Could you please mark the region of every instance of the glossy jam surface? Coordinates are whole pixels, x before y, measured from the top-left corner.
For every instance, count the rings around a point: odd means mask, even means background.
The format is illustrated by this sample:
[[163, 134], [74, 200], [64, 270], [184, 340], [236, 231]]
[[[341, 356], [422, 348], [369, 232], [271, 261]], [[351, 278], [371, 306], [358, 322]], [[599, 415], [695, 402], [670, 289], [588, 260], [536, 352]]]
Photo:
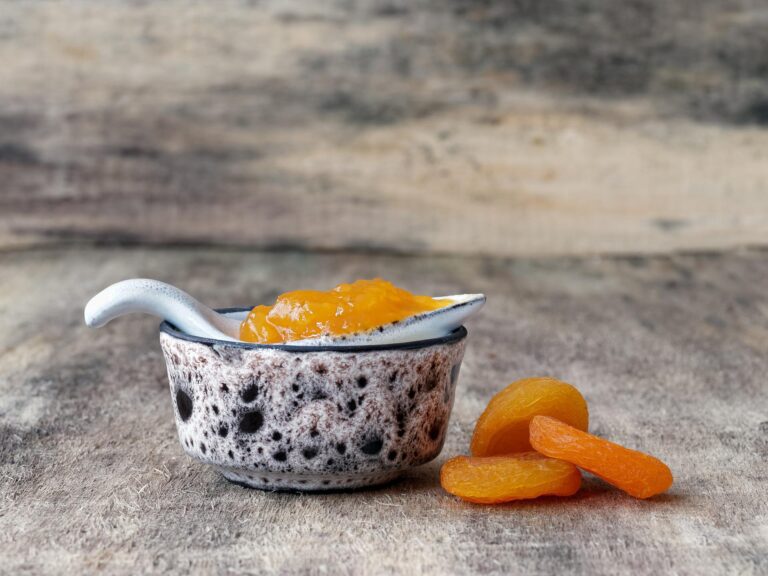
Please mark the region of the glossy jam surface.
[[240, 338], [244, 341], [260, 343], [280, 343], [329, 335], [335, 336], [369, 331], [381, 326], [421, 313], [438, 309], [449, 305], [449, 300], [439, 300], [426, 296], [415, 295], [379, 278], [371, 280], [359, 280], [349, 284], [341, 284], [328, 291], [299, 290], [285, 293], [279, 296], [273, 306], [255, 306], [241, 325]]

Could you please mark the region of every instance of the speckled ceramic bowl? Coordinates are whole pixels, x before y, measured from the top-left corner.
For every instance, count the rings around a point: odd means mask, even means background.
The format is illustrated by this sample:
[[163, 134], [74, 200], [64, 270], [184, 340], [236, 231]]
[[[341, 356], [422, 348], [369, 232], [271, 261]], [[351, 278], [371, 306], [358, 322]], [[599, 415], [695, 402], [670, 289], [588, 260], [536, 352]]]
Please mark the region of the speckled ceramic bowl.
[[[359, 487], [389, 482], [406, 469], [431, 461], [439, 454], [444, 441], [467, 336], [464, 326], [441, 338], [389, 345], [303, 347], [286, 345], [261, 345], [220, 341], [190, 336], [164, 322], [160, 328], [160, 339], [166, 362], [179, 439], [187, 454], [217, 468], [228, 480], [256, 488], [272, 490], [322, 490]], [[244, 313], [242, 309], [221, 310], [235, 316]]]

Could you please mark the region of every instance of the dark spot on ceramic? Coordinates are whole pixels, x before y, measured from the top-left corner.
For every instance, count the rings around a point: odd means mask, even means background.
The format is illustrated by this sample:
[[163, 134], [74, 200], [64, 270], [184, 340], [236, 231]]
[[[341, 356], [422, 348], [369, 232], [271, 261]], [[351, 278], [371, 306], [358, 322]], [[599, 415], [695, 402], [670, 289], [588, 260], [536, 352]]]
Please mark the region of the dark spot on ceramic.
[[412, 399], [415, 397], [416, 393], [416, 392], [415, 388], [410, 388], [408, 391], [407, 396], [408, 394], [408, 398]]
[[336, 449], [339, 454], [345, 454], [346, 450], [346, 444], [342, 442], [336, 444]]
[[193, 409], [193, 402], [191, 398], [187, 393], [180, 389], [176, 392], [176, 401], [177, 407], [181, 420], [186, 422], [191, 416]]
[[380, 437], [376, 436], [366, 441], [360, 448], [363, 453], [369, 455], [374, 455], [378, 454], [381, 450], [383, 446], [383, 441]]
[[220, 388], [221, 391], [226, 394], [227, 393], [229, 393], [229, 388], [226, 383], [221, 383]]
[[226, 437], [228, 434], [228, 427], [225, 425], [221, 425], [218, 430], [218, 434], [222, 437]]
[[368, 381], [366, 376], [362, 375], [357, 377], [357, 384], [359, 388], [363, 388], [367, 386]]
[[320, 435], [319, 431], [316, 430], [318, 429], [312, 429], [310, 432], [310, 437], [314, 438]]
[[394, 450], [390, 450], [387, 457], [390, 461], [394, 461], [395, 460], [397, 456], [397, 452]]
[[282, 434], [278, 431], [274, 431], [272, 435], [272, 439], [275, 441], [278, 441], [282, 439]]
[[312, 395], [311, 400], [314, 401], [319, 401], [327, 399], [328, 397], [323, 391], [319, 390], [315, 390]]
[[435, 368], [433, 363], [432, 367], [428, 373], [424, 383], [424, 390], [428, 392], [434, 390], [437, 386], [440, 380], [440, 377]]
[[244, 414], [241, 418], [239, 428], [240, 432], [248, 434], [257, 432], [263, 426], [263, 415], [261, 411], [257, 410]]
[[300, 388], [298, 384], [296, 383], [292, 384], [292, 387], [291, 387], [294, 392], [298, 392]]
[[219, 415], [219, 410], [218, 406], [214, 404], [212, 407], [213, 412], [217, 415]]
[[254, 401], [257, 396], [259, 392], [258, 387], [254, 384], [250, 384], [246, 389], [241, 392], [241, 398], [244, 403], [250, 403]]
[[284, 451], [277, 451], [279, 452], [275, 452], [272, 456], [274, 460], [281, 462], [283, 462], [287, 460], [287, 453]]
[[316, 456], [318, 452], [317, 448], [313, 447], [307, 447], [302, 450], [302, 455], [303, 455], [305, 459], [312, 459]]
[[207, 451], [207, 448], [205, 444], [201, 442], [200, 445], [200, 449], [204, 455]]
[[351, 411], [355, 411], [357, 407], [357, 404], [355, 400], [353, 399], [352, 399], [347, 402], [347, 408]]
[[439, 438], [443, 425], [442, 421], [437, 421], [432, 424], [428, 432], [429, 437], [432, 441], [436, 441]]
[[321, 375], [326, 374], [328, 371], [328, 367], [324, 364], [320, 363], [314, 366], [313, 365], [313, 370], [317, 373]]
[[399, 372], [395, 371], [391, 373], [389, 377], [389, 381], [390, 383], [394, 383], [396, 380], [398, 376], [398, 373]]
[[228, 453], [227, 452], [229, 458], [234, 460], [234, 454], [232, 450], [229, 450]]

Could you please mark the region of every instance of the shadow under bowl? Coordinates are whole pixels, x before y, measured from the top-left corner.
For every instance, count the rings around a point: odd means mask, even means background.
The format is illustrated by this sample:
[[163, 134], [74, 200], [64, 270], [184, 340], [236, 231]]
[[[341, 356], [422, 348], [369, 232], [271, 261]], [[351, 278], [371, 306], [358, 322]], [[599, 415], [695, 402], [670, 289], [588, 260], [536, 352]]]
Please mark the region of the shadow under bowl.
[[[353, 346], [319, 346], [263, 345], [207, 339], [184, 334], [165, 321], [160, 325], [160, 341], [166, 362], [179, 440], [187, 454], [218, 469], [230, 481], [260, 489], [313, 491], [363, 487], [389, 482], [406, 470], [434, 459], [443, 447], [468, 331], [462, 326], [445, 337], [397, 344]], [[219, 312], [240, 315], [245, 309], [225, 309]]]

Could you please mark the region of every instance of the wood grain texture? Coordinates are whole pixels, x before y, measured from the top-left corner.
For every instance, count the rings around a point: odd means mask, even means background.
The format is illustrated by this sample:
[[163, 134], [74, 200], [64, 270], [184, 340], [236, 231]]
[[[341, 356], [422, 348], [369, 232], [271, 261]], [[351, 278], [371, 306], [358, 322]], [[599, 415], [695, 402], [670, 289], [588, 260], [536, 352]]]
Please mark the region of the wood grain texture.
[[0, 247], [55, 244], [65, 241], [238, 244], [246, 246], [502, 255], [657, 252], [762, 245], [768, 242], [768, 157], [765, 9], [760, 3], [731, 0], [614, 3], [602, 0], [495, 1], [439, 1], [215, 2], [27, 2], [11, 0], [0, 12]]
[[[758, 251], [711, 256], [562, 259], [411, 258], [390, 256], [279, 254], [232, 250], [123, 250], [83, 248], [0, 253], [0, 574], [140, 573], [421, 574], [765, 574], [768, 569], [768, 487], [765, 465], [768, 454], [768, 400], [764, 378], [768, 370], [768, 254]], [[345, 279], [381, 275], [425, 293], [481, 291], [488, 293], [488, 305], [473, 324], [445, 449], [438, 460], [408, 474], [400, 483], [372, 491], [318, 495], [273, 494], [239, 488], [184, 455], [178, 443], [154, 319], [130, 316], [95, 332], [82, 326], [82, 306], [89, 296], [110, 282], [129, 276], [149, 276], [176, 283], [215, 306], [255, 303], [291, 286], [326, 287]], [[574, 499], [552, 499], [488, 508], [461, 503], [438, 488], [438, 468], [444, 459], [467, 451], [473, 423], [492, 394], [515, 378], [550, 374], [579, 386], [590, 404], [592, 431], [665, 459], [677, 478], [670, 493], [650, 501], [636, 501], [591, 478]]]

